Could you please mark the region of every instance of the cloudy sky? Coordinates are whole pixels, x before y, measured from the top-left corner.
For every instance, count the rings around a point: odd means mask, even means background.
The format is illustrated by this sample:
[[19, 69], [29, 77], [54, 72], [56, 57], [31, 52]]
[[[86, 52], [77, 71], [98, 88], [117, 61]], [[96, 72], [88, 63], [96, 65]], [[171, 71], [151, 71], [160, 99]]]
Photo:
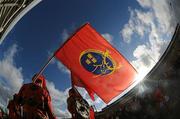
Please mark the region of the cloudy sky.
[[[23, 83], [27, 83], [31, 82], [31, 77], [38, 72], [52, 54], [78, 27], [87, 22], [88, 22], [120, 52], [124, 55], [129, 62], [135, 67], [140, 74], [146, 74], [155, 64], [165, 50], [173, 35], [177, 21], [179, 21], [180, 2], [177, 0], [102, 0], [93, 0], [89, 1], [85, 0], [78, 0], [74, 1], [66, 0], [42, 0], [42, 2], [40, 3], [24, 16], [15, 26], [5, 39], [0, 46], [0, 107], [6, 107], [8, 100], [11, 99], [13, 94], [18, 92]], [[70, 75], [69, 71], [58, 61], [55, 58], [43, 73], [47, 79], [47, 85], [52, 97], [53, 105], [55, 114], [60, 117], [70, 117], [66, 106], [66, 101], [68, 90], [71, 86]], [[98, 110], [102, 109], [106, 105], [97, 96], [95, 102], [92, 102], [89, 98], [87, 94], [82, 95], [92, 104], [94, 104]], [[84, 90], [80, 89], [81, 93]]]

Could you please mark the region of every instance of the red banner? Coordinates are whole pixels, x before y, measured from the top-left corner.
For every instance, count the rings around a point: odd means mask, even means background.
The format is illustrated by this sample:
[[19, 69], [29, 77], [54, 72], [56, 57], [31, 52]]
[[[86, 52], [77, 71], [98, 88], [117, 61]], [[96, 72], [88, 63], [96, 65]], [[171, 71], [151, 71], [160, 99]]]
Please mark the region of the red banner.
[[85, 85], [82, 81], [81, 79], [80, 81], [80, 78], [74, 74], [73, 73], [72, 71], [71, 74], [71, 78], [73, 87], [75, 84], [76, 86], [85, 88], [88, 93], [90, 97], [93, 101], [95, 100], [94, 96], [94, 92], [90, 89], [92, 88], [87, 87], [87, 85]]
[[91, 27], [90, 24], [85, 24], [85, 25], [81, 27], [78, 31], [65, 42], [62, 47], [59, 48], [55, 53], [55, 57], [59, 60], [66, 66], [83, 82], [86, 87], [89, 87], [106, 103], [110, 102], [112, 99], [121, 93], [131, 85], [134, 81], [136, 75], [136, 71], [126, 59], [113, 47], [98, 33], [97, 34], [96, 30]]

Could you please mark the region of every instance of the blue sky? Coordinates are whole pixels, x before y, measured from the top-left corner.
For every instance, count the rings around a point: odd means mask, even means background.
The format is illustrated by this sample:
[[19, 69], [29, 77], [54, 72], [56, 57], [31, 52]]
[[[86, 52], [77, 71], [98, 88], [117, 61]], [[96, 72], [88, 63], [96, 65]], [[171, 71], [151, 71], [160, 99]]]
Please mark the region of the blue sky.
[[[159, 0], [156, 4], [155, 0], [144, 1], [142, 0], [116, 0], [112, 2], [111, 0], [93, 0], [89, 1], [85, 0], [43, 0], [22, 18], [15, 26], [8, 35], [0, 46], [0, 72], [0, 84], [11, 88], [16, 81], [12, 81], [14, 74], [19, 82], [16, 87], [16, 92], [17, 92], [21, 84], [30, 82], [33, 75], [38, 72], [52, 54], [68, 37], [71, 34], [80, 26], [85, 23], [88, 22], [104, 37], [127, 58], [130, 63], [141, 73], [145, 68], [148, 72], [155, 63], [149, 56], [150, 56], [157, 62], [164, 51], [170, 40], [176, 24], [174, 19], [172, 18], [173, 12], [169, 5], [167, 0]], [[55, 106], [57, 115], [68, 115], [65, 102], [67, 95], [67, 91], [70, 86], [70, 76], [66, 68], [64, 68], [60, 62], [54, 59], [52, 62], [43, 73], [47, 78], [50, 92], [52, 92], [53, 102]], [[105, 104], [98, 98], [96, 102], [97, 107], [101, 108]], [[9, 66], [12, 71], [10, 76], [8, 78], [8, 70], [4, 66]], [[1, 101], [1, 105], [6, 105], [5, 102]], [[8, 99], [4, 96], [2, 100]]]
[[[108, 1], [103, 2], [101, 1], [85, 1], [81, 0], [77, 1], [65, 1], [54, 0], [53, 2], [48, 0], [44, 0], [38, 5], [25, 15], [16, 25], [5, 40], [1, 46], [2, 51], [9, 47], [9, 46], [13, 44], [17, 44], [19, 51], [18, 55], [15, 60], [17, 66], [21, 66], [23, 69], [23, 74], [24, 78], [30, 79], [34, 73], [38, 72], [44, 63], [46, 62], [50, 52], [54, 52], [61, 44], [65, 39], [63, 39], [63, 32], [67, 32], [68, 35], [73, 33], [74, 30], [86, 22], [90, 22], [97, 30], [98, 32], [103, 33], [109, 33], [114, 36], [115, 41], [114, 39], [113, 43], [116, 44], [115, 47], [122, 50], [122, 54], [127, 55], [124, 53], [128, 50], [124, 48], [120, 48], [118, 42], [122, 40], [119, 34], [120, 29], [121, 29], [128, 19], [129, 15], [127, 8], [124, 6], [139, 7], [136, 1], [132, 4], [131, 0], [125, 2], [118, 1], [114, 2]], [[59, 89], [64, 90], [70, 86], [69, 76], [65, 75], [58, 71], [57, 67], [54, 65], [48, 67], [45, 73], [52, 81], [56, 83]], [[133, 57], [128, 55], [126, 56], [130, 59]], [[123, 6], [120, 4], [124, 4]]]

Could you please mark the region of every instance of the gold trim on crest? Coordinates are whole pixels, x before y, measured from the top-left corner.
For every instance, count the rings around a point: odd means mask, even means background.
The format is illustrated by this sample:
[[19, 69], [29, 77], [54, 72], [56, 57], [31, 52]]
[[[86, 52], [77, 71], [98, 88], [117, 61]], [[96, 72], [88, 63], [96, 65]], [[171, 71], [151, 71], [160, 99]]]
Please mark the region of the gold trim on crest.
[[[92, 62], [94, 63], [93, 67], [94, 66], [96, 67], [92, 72], [91, 70], [92, 74], [98, 67], [102, 67], [104, 66], [109, 70], [111, 70], [111, 72], [107, 74], [106, 74], [106, 70], [101, 70], [101, 74], [100, 74], [94, 77], [101, 76], [104, 74], [109, 75], [113, 73], [117, 68], [116, 63], [110, 55], [109, 51], [107, 49], [105, 52], [93, 49], [89, 49], [87, 50], [86, 50], [80, 53], [79, 60], [79, 61], [82, 66], [81, 61], [81, 59], [83, 55], [89, 53], [87, 56], [89, 58], [85, 61], [88, 65], [89, 64]], [[95, 64], [97, 62], [97, 59], [94, 57], [93, 56], [90, 52], [92, 52], [97, 53], [101, 55], [103, 59], [101, 64]], [[107, 61], [106, 63], [106, 58], [107, 58], [112, 62], [113, 66], [109, 66], [108, 63]], [[83, 68], [85, 68], [84, 65]]]

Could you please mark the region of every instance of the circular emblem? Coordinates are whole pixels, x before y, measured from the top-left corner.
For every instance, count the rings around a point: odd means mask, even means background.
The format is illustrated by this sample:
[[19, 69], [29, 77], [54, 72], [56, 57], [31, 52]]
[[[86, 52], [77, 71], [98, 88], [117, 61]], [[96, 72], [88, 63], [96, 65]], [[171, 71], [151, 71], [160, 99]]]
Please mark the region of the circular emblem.
[[109, 53], [107, 49], [105, 52], [93, 50], [85, 50], [87, 51], [83, 51], [80, 56], [80, 62], [83, 67], [88, 71], [91, 72], [96, 75], [106, 75], [112, 73], [115, 69], [115, 63], [109, 54]]

